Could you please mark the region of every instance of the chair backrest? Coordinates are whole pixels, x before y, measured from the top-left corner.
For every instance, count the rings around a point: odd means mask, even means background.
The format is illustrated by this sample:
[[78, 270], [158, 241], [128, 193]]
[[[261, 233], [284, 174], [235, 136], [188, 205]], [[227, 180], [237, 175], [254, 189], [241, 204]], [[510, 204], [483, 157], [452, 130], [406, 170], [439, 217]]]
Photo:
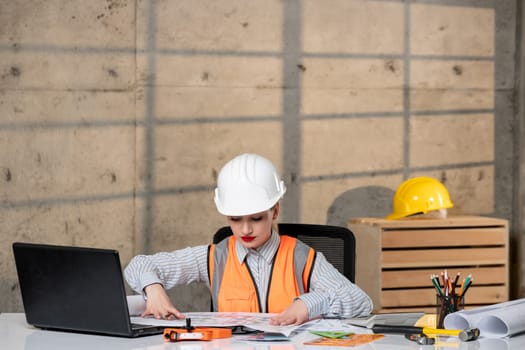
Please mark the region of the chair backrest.
[[[355, 282], [355, 238], [352, 232], [347, 228], [338, 226], [310, 224], [278, 223], [278, 230], [280, 234], [295, 237], [323, 254], [331, 264], [335, 267], [347, 278], [352, 282]], [[229, 226], [223, 226], [215, 234], [213, 238], [213, 243], [216, 243], [233, 234]]]

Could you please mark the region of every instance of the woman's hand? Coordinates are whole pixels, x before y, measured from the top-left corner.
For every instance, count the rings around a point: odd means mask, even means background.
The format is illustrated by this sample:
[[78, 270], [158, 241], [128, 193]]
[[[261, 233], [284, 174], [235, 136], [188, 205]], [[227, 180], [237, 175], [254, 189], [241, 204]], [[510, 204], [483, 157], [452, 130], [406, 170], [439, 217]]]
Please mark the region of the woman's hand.
[[158, 319], [183, 319], [185, 316], [176, 309], [173, 305], [163, 286], [157, 283], [156, 284], [152, 284], [145, 287], [144, 290], [147, 296], [146, 306], [146, 310], [142, 313], [141, 317], [152, 316]]
[[309, 316], [308, 311], [306, 304], [300, 299], [296, 299], [292, 304], [281, 313], [275, 316], [270, 319], [270, 324], [283, 326], [292, 324], [299, 325], [309, 320]]

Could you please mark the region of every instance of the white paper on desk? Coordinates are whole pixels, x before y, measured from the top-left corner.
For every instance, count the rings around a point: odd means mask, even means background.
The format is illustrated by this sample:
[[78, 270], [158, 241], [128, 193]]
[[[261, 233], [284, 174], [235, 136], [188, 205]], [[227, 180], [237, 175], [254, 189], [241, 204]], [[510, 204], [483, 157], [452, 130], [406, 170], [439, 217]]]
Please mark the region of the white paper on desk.
[[478, 350], [500, 350], [521, 349], [525, 349], [525, 336], [514, 336], [516, 337], [494, 338], [481, 338], [477, 340], [480, 346]]
[[[305, 324], [304, 330], [313, 331], [321, 331], [342, 332], [347, 332], [353, 327], [344, 323], [343, 320], [335, 319], [318, 319], [316, 322], [312, 321]], [[364, 330], [366, 329], [358, 327], [357, 330]]]
[[145, 311], [146, 307], [146, 303], [142, 296], [143, 295], [128, 295], [127, 298], [128, 308], [130, 316], [138, 316], [142, 314]]
[[347, 319], [318, 319], [316, 322], [312, 321], [304, 324], [304, 327], [297, 331], [316, 331], [323, 332], [321, 331], [338, 332], [343, 332], [361, 334], [369, 334], [373, 333], [371, 329], [367, 328], [364, 326], [355, 326], [350, 323], [346, 323]]
[[511, 336], [515, 334], [525, 332], [525, 299], [518, 299], [518, 300], [500, 303], [470, 310], [465, 310], [452, 313], [446, 316], [444, 322], [445, 329], [464, 329], [476, 327], [480, 329], [480, 335], [483, 337], [490, 337], [494, 338]]
[[[188, 318], [191, 318], [191, 326], [208, 327], [229, 327], [242, 326], [261, 331], [273, 333], [278, 333], [289, 336], [304, 325], [274, 326], [269, 324], [270, 318], [276, 314], [261, 313], [225, 312], [191, 312], [183, 314]], [[131, 322], [137, 324], [141, 324], [168, 327], [182, 327], [186, 326], [186, 320], [158, 320], [153, 318], [131, 317]]]
[[424, 314], [423, 312], [392, 312], [394, 313], [389, 313], [371, 314], [367, 316], [363, 317], [351, 318], [344, 319], [343, 322], [349, 325], [366, 327], [369, 328], [373, 327], [375, 325], [395, 325], [414, 326], [416, 323]]

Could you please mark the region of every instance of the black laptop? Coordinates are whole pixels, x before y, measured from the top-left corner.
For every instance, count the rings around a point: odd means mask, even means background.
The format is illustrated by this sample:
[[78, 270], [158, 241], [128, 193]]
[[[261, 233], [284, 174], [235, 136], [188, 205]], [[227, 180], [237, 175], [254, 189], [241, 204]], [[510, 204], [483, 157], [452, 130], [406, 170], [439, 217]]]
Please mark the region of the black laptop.
[[27, 323], [40, 328], [129, 337], [134, 337], [163, 333], [163, 327], [132, 325], [130, 320], [120, 261], [118, 251], [114, 250], [24, 243], [17, 242], [12, 245]]

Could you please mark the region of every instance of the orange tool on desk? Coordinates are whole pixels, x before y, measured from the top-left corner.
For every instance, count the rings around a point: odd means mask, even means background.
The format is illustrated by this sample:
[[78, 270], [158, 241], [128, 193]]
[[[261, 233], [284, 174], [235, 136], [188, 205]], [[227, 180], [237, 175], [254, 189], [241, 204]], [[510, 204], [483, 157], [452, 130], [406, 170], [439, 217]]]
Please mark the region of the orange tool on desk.
[[186, 326], [183, 328], [165, 328], [163, 333], [165, 341], [173, 342], [180, 341], [195, 340], [206, 341], [214, 339], [227, 338], [232, 337], [232, 330], [228, 328], [212, 327], [195, 327], [191, 326], [191, 319], [187, 317], [186, 322]]

